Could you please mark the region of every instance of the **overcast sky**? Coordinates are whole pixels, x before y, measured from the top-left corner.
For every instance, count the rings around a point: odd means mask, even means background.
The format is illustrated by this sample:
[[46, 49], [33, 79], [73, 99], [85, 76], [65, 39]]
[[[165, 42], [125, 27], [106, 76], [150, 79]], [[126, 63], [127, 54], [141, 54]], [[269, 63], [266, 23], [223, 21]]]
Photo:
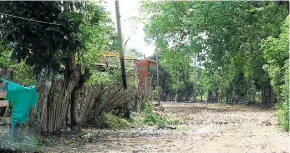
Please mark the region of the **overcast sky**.
[[[127, 44], [127, 49], [133, 48], [142, 53], [145, 54], [146, 57], [152, 55], [153, 53], [155, 48], [154, 44], [152, 44], [148, 45], [144, 40], [145, 35], [143, 29], [144, 25], [140, 23], [137, 26], [131, 18], [139, 15], [139, 11], [140, 5], [141, 5], [140, 0], [120, 0], [119, 2], [120, 8], [121, 22], [122, 32], [124, 40], [130, 39]], [[115, 1], [116, 0], [102, 0], [106, 2], [106, 4], [104, 4], [110, 13], [113, 21], [116, 23]]]

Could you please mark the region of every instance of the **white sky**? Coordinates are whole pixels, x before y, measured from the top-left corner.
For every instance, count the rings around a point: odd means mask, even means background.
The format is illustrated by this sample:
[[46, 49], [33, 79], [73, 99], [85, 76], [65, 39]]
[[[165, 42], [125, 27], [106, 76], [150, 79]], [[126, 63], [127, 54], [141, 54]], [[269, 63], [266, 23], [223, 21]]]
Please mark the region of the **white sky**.
[[[120, 11], [121, 19], [122, 34], [125, 41], [129, 38], [131, 38], [130, 39], [127, 44], [127, 49], [129, 49], [133, 48], [145, 55], [147, 57], [152, 55], [154, 51], [155, 47], [153, 43], [149, 45], [144, 41], [145, 34], [143, 30], [144, 26], [142, 23], [140, 23], [136, 24], [131, 18], [139, 15], [139, 9], [141, 5], [140, 0], [119, 0]], [[112, 20], [116, 23], [115, 1], [116, 0], [102, 0], [107, 3], [105, 4], [104, 4], [109, 12], [110, 12]], [[126, 51], [125, 49], [125, 53], [126, 55]]]

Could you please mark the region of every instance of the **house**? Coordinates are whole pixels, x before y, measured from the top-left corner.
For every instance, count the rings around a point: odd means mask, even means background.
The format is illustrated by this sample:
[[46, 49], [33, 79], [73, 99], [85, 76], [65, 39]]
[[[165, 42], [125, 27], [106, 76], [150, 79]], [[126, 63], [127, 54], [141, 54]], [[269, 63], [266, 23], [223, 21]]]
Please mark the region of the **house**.
[[[102, 53], [102, 57], [103, 56], [101, 61], [99, 61], [101, 62], [96, 64], [98, 72], [99, 71], [104, 72], [108, 69], [106, 68], [113, 69], [114, 69], [118, 67], [118, 65], [120, 62], [119, 58], [120, 58], [118, 53], [110, 52], [106, 51]], [[129, 56], [124, 56], [125, 64], [126, 67], [134, 67], [134, 62], [136, 59], [136, 58]]]
[[[151, 85], [151, 79], [150, 69], [151, 67], [155, 67], [157, 64], [157, 62], [152, 60], [145, 59], [139, 60], [133, 57], [128, 56], [124, 56], [125, 63], [126, 69], [131, 68], [129, 69], [135, 70], [136, 86], [141, 92], [140, 93], [138, 103], [138, 107], [140, 107], [140, 104], [143, 99], [151, 99], [153, 96], [153, 89]], [[103, 58], [100, 63], [97, 64], [97, 69], [102, 72], [113, 69], [117, 68], [120, 61], [119, 58], [119, 54], [111, 52], [103, 52]]]

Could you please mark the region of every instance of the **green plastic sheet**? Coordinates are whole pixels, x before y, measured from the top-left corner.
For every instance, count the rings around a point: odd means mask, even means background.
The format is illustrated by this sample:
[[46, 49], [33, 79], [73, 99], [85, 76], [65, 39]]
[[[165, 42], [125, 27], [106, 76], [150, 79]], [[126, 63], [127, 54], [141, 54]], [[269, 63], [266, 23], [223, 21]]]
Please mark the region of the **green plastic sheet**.
[[38, 96], [37, 91], [35, 86], [33, 86], [25, 87], [10, 81], [2, 79], [4, 83], [8, 82], [8, 90], [6, 98], [9, 102], [9, 103], [13, 105], [12, 117], [12, 134], [14, 133], [15, 127], [17, 123], [26, 123], [29, 119], [29, 114], [31, 109], [37, 105], [38, 100]]

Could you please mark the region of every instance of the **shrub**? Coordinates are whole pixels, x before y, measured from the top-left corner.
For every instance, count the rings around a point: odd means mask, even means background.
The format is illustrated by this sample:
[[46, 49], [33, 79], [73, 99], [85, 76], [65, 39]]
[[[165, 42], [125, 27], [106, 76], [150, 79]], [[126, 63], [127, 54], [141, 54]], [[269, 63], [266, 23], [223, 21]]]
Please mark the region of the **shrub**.
[[109, 128], [114, 129], [126, 129], [130, 128], [130, 123], [126, 120], [120, 117], [116, 116], [111, 113], [105, 113], [104, 116], [104, 122]]
[[149, 101], [145, 101], [144, 106], [144, 112], [145, 114], [149, 114], [152, 113], [155, 107], [153, 103]]
[[277, 115], [279, 125], [281, 126], [283, 131], [289, 131], [289, 105], [287, 101], [286, 102], [278, 104], [276, 108], [276, 117]]
[[168, 125], [171, 124], [171, 125], [174, 124], [178, 124], [178, 120], [170, 120], [164, 117], [159, 116], [153, 113], [153, 111], [155, 107], [152, 102], [148, 101], [146, 101], [144, 107], [145, 105], [144, 109], [145, 117], [143, 121], [143, 123], [147, 124], [148, 125], [153, 126], [155, 125], [159, 127], [163, 127]]

